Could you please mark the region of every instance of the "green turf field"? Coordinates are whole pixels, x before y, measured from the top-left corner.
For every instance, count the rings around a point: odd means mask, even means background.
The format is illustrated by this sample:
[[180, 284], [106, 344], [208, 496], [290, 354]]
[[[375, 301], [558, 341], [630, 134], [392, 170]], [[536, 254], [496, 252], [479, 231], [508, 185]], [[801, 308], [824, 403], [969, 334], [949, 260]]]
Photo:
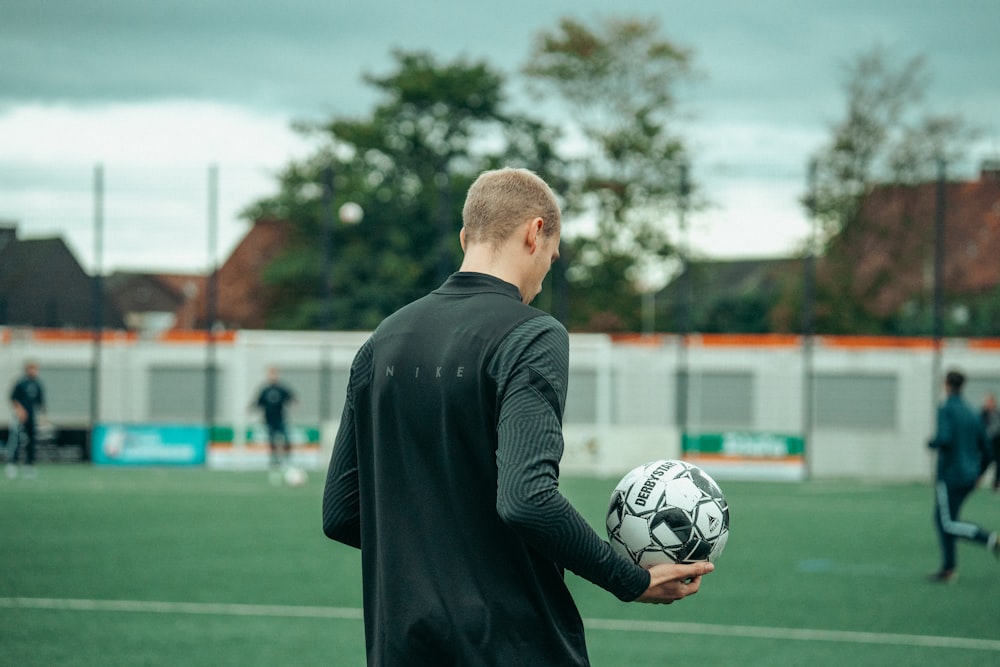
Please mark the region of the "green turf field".
[[[87, 466], [47, 466], [37, 479], [0, 479], [0, 665], [363, 665], [363, 629], [360, 615], [359, 552], [325, 540], [320, 529], [321, 474], [313, 473], [304, 488], [270, 486], [265, 474], [173, 469], [100, 469]], [[783, 484], [723, 482], [732, 510], [732, 535], [716, 572], [705, 578], [701, 594], [670, 606], [627, 605], [572, 575], [569, 579], [586, 622], [594, 667], [692, 665], [1000, 665], [1000, 563], [973, 546], [960, 546], [960, 581], [937, 587], [923, 580], [937, 563], [929, 486], [833, 482]], [[566, 478], [563, 491], [602, 532], [605, 502], [617, 480]], [[979, 490], [966, 505], [965, 518], [1000, 527], [1000, 498]]]

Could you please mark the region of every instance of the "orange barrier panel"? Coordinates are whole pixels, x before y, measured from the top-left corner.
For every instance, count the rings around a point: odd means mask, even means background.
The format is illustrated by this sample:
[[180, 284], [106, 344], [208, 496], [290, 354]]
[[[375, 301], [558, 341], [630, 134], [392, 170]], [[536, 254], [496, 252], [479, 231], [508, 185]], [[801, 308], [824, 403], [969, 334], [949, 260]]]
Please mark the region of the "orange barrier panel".
[[870, 336], [820, 336], [819, 340], [824, 347], [837, 348], [873, 348], [877, 349], [894, 348], [931, 349], [935, 347], [934, 338], [910, 337]]
[[[31, 339], [39, 342], [54, 343], [64, 342], [69, 343], [94, 341], [94, 331], [85, 329], [54, 329], [36, 328], [31, 331]], [[137, 339], [137, 334], [133, 332], [117, 330], [101, 330], [100, 336], [101, 341], [125, 341], [130, 342]]]
[[725, 347], [729, 346], [738, 347], [796, 347], [802, 345], [802, 340], [800, 336], [792, 334], [697, 334], [690, 337], [693, 343], [706, 347]]
[[[208, 333], [202, 330], [171, 330], [165, 332], [158, 337], [158, 341], [168, 343], [206, 343], [209, 339]], [[226, 331], [218, 332], [212, 334], [212, 340], [216, 343], [234, 343], [237, 333], [234, 329]]]

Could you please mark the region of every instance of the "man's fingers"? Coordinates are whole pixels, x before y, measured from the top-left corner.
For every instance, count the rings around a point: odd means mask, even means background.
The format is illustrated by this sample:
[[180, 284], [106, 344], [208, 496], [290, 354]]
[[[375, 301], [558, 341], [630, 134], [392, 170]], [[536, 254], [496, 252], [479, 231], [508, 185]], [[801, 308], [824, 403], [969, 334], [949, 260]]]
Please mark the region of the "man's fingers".
[[699, 577], [712, 572], [714, 569], [714, 564], [707, 562], [694, 563], [690, 565], [691, 569], [687, 577]]

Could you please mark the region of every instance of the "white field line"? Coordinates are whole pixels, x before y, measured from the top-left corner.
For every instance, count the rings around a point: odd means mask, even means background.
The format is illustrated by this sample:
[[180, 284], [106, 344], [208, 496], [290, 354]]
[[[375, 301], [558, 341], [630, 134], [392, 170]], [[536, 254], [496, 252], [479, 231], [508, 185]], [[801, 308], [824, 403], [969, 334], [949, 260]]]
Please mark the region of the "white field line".
[[594, 619], [584, 619], [587, 629], [656, 633], [704, 635], [766, 639], [795, 640], [925, 647], [932, 648], [955, 648], [990, 651], [1000, 651], [1000, 640], [924, 635], [917, 635], [771, 627], [703, 624], [697, 623]]
[[[939, 636], [788, 628], [631, 620], [583, 619], [587, 629], [626, 632], [701, 635], [748, 638], [927, 647], [932, 648], [963, 649], [1000, 652], [1000, 640]], [[49, 598], [0, 597], [0, 608], [41, 609], [89, 611], [283, 617], [359, 620], [363, 618], [362, 609], [310, 606], [235, 604], [121, 600], [56, 599]]]
[[144, 612], [158, 613], [280, 617], [325, 618], [359, 620], [363, 618], [361, 608], [347, 608], [307, 606], [177, 602], [151, 601], [33, 598], [13, 597], [15, 598], [0, 598], [0, 607], [13, 608], [48, 609], [82, 611]]

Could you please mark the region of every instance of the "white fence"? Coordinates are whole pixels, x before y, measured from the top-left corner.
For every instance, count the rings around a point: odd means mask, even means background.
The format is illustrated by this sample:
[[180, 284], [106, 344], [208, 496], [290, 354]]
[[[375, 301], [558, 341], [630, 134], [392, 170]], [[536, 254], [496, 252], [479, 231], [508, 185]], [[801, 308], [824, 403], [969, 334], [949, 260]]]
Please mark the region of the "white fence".
[[[816, 338], [808, 350], [799, 337], [741, 337], [711, 336], [636, 338], [624, 342], [603, 335], [571, 335], [571, 378], [564, 425], [566, 443], [563, 470], [614, 476], [646, 460], [681, 456], [681, 433], [779, 433], [805, 439], [805, 471], [810, 478], [928, 479], [933, 464], [925, 445], [934, 428], [934, 406], [940, 398], [940, 378], [949, 367], [963, 370], [969, 379], [965, 396], [977, 406], [987, 391], [1000, 392], [1000, 343], [993, 341], [947, 340], [937, 350], [929, 340]], [[13, 383], [26, 359], [38, 360], [46, 388], [49, 418], [56, 426], [86, 428], [93, 422], [146, 423], [203, 423], [233, 427], [235, 447], [244, 445], [244, 432], [260, 418], [249, 409], [269, 366], [276, 366], [300, 399], [291, 412], [296, 424], [319, 426], [328, 445], [341, 411], [350, 363], [367, 333], [241, 331], [228, 333], [209, 344], [202, 335], [172, 336], [153, 340], [107, 331], [99, 344], [86, 335], [0, 328], [0, 375]]]

